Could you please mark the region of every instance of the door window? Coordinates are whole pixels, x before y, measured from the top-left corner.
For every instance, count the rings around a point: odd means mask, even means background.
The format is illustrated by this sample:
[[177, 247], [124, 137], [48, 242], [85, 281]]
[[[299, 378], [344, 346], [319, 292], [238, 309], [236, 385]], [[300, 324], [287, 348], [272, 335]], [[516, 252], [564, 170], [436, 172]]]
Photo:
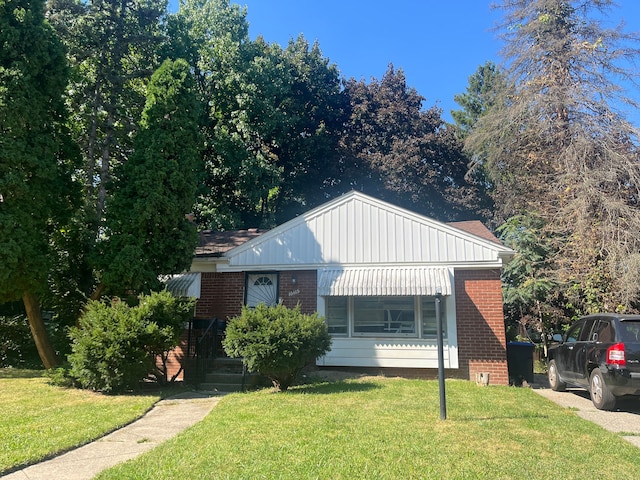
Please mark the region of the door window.
[[582, 330], [584, 326], [584, 322], [580, 322], [575, 324], [568, 330], [565, 342], [568, 343], [573, 343], [577, 342], [580, 338], [580, 335]]
[[247, 274], [247, 286], [246, 305], [250, 307], [254, 307], [261, 303], [263, 303], [268, 306], [273, 306], [277, 304], [278, 300], [277, 274], [273, 273], [268, 274], [262, 273], [256, 274]]

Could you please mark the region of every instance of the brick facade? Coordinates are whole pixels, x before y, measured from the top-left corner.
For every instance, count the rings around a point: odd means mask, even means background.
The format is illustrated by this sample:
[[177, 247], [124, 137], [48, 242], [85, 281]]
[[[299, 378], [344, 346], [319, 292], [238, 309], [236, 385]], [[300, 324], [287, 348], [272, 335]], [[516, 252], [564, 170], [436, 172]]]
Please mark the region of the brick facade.
[[[225, 321], [240, 314], [245, 300], [246, 276], [245, 272], [210, 272], [201, 274], [201, 295], [196, 306], [195, 318], [202, 319], [210, 319], [217, 318]], [[317, 275], [315, 270], [307, 270], [303, 271], [284, 271], [279, 273], [278, 283], [279, 289], [279, 298], [286, 307], [293, 308], [299, 304], [303, 313], [310, 314], [317, 311]], [[170, 353], [167, 364], [168, 373], [170, 378], [180, 371], [187, 348], [188, 334], [185, 332], [178, 347]], [[184, 375], [180, 374], [177, 379], [182, 380]]]
[[224, 273], [216, 272], [201, 273], [201, 296], [197, 303], [195, 317], [205, 319], [219, 318], [225, 320], [239, 314], [244, 303], [245, 293], [245, 272], [228, 272]]
[[301, 308], [302, 313], [311, 314], [317, 311], [317, 273], [314, 269], [304, 271], [284, 271], [279, 274], [279, 296], [283, 304], [289, 308], [293, 308], [299, 304]]
[[477, 373], [485, 372], [489, 373], [490, 384], [497, 385], [509, 385], [506, 355], [506, 339], [504, 321], [500, 270], [456, 271], [455, 276], [456, 312], [457, 325], [460, 374], [474, 381]]
[[[506, 355], [506, 343], [500, 274], [500, 270], [455, 270], [456, 315], [457, 323], [459, 370], [447, 370], [447, 376], [465, 378], [474, 381], [477, 373], [489, 373], [489, 380], [491, 385], [509, 385]], [[202, 273], [201, 286], [201, 295], [196, 307], [196, 318], [227, 320], [239, 314], [245, 299], [246, 276], [244, 272]], [[303, 313], [317, 312], [317, 274], [315, 270], [299, 271], [281, 271], [278, 276], [279, 298], [285, 306], [292, 308], [299, 304]], [[397, 375], [401, 370], [403, 376], [426, 378], [434, 378], [438, 371], [431, 369], [395, 369]], [[169, 372], [170, 376], [178, 371], [183, 354], [183, 348], [179, 347], [173, 352]], [[186, 336], [181, 344], [186, 348]], [[384, 369], [391, 375], [394, 369]]]

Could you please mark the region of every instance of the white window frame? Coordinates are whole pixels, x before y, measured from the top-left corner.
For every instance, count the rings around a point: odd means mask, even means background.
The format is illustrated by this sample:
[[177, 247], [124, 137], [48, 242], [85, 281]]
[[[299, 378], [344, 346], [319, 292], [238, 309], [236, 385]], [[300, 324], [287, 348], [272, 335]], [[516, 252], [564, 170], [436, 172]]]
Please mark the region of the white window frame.
[[[409, 296], [413, 299], [414, 307], [414, 332], [355, 332], [355, 299], [363, 297], [347, 296], [347, 333], [330, 333], [334, 338], [407, 338], [431, 340], [436, 340], [436, 334], [430, 333], [428, 334], [423, 331], [423, 312], [422, 305], [424, 299], [430, 299], [435, 303], [435, 297], [429, 296]], [[448, 325], [448, 316], [446, 306], [446, 297], [441, 297], [441, 303], [443, 320], [444, 338], [447, 339], [449, 330]], [[329, 312], [328, 302], [330, 302], [331, 296], [323, 297], [324, 316], [328, 318]], [[374, 298], [402, 298], [397, 296], [377, 296]]]

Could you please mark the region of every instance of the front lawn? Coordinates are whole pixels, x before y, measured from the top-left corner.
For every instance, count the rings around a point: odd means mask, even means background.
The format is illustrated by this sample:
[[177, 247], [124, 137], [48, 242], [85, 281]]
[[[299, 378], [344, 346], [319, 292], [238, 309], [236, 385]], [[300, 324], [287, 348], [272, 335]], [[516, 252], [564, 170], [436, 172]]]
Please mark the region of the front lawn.
[[574, 412], [557, 406], [529, 389], [505, 387], [480, 387], [465, 381], [447, 381], [448, 420], [439, 421], [438, 382], [371, 377], [334, 383], [319, 383], [296, 387], [282, 394], [267, 390], [246, 394], [234, 394], [223, 398], [206, 419], [158, 448], [132, 461], [104, 472], [98, 478], [102, 480], [175, 478], [194, 479], [484, 479], [523, 479], [640, 478], [640, 451], [616, 435], [578, 417]]
[[49, 385], [42, 371], [32, 371], [8, 369], [0, 369], [0, 475], [13, 467], [40, 460], [53, 454], [88, 442], [132, 421], [141, 416], [159, 400], [159, 395], [135, 396], [131, 395], [109, 396], [81, 390], [60, 388]]

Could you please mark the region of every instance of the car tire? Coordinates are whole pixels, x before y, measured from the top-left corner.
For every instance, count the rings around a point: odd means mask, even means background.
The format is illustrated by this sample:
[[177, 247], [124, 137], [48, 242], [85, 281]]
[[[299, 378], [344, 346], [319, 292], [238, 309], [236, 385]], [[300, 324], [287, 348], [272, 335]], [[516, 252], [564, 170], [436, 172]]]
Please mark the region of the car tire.
[[589, 387], [591, 399], [595, 407], [600, 410], [613, 410], [616, 403], [616, 397], [611, 392], [606, 384], [602, 373], [599, 368], [594, 368], [590, 376]]
[[550, 388], [554, 391], [558, 391], [560, 392], [565, 391], [567, 384], [561, 380], [555, 360], [550, 360], [548, 367], [548, 377]]

